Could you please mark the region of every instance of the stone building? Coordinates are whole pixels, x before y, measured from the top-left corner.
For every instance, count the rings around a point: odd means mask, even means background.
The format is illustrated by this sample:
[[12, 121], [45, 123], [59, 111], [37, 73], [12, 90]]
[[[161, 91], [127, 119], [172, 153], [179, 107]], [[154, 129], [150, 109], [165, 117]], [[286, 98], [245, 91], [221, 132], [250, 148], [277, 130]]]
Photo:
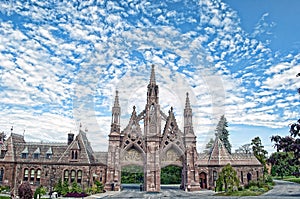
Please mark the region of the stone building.
[[198, 154], [196, 146], [196, 137], [193, 129], [192, 110], [188, 94], [187, 93], [184, 111], [184, 127], [182, 132], [179, 128], [172, 107], [167, 114], [160, 109], [159, 98], [159, 88], [156, 83], [154, 66], [152, 66], [150, 80], [147, 89], [145, 109], [138, 112], [134, 106], [127, 126], [123, 130], [120, 123], [121, 109], [117, 91], [112, 109], [112, 116], [111, 129], [109, 133], [108, 152], [94, 152], [84, 131], [80, 129], [78, 135], [69, 134], [65, 143], [49, 143], [43, 142], [37, 143], [25, 142], [24, 136], [12, 133], [7, 140], [1, 142], [0, 167], [0, 184], [9, 186], [15, 190], [24, 181], [29, 181], [33, 189], [41, 185], [51, 191], [55, 183], [60, 179], [69, 183], [76, 182], [84, 189], [92, 186], [96, 179], [105, 184], [105, 190], [121, 190], [121, 175], [122, 167], [129, 165], [137, 165], [143, 167], [144, 175], [144, 190], [150, 192], [160, 191], [160, 177], [161, 169], [169, 165], [176, 165], [182, 168], [181, 183], [181, 188], [190, 191], [205, 189], [214, 189], [215, 181], [222, 167], [229, 163], [236, 169], [240, 178], [240, 183], [243, 184], [262, 175], [262, 166], [252, 154], [229, 154], [220, 139], [216, 138], [214, 146], [209, 154]]

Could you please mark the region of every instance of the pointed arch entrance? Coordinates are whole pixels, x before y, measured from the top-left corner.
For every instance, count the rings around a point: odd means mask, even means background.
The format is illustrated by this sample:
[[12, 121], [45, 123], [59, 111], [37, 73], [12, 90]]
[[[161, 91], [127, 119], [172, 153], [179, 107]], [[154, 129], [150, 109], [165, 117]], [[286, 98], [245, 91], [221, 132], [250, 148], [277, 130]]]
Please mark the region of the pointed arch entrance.
[[[122, 132], [120, 126], [120, 120], [121, 110], [119, 102], [118, 91], [116, 93], [114, 105], [112, 108], [112, 118], [111, 131], [109, 135], [109, 143], [107, 161], [107, 182], [105, 188], [110, 191], [113, 182], [115, 190], [120, 190], [121, 176], [122, 167], [129, 165], [143, 166], [144, 174], [144, 190], [148, 192], [156, 192], [160, 191], [160, 185], [161, 169], [169, 165], [174, 165], [182, 167], [181, 177], [181, 186], [186, 190], [193, 191], [200, 190], [197, 160], [198, 156], [196, 148], [196, 137], [193, 130], [192, 119], [192, 111], [187, 93], [184, 114], [184, 131], [182, 132], [178, 127], [172, 106], [167, 116], [161, 109], [159, 102], [159, 89], [155, 78], [154, 65], [151, 69], [150, 81], [147, 87], [147, 102], [144, 110], [137, 114], [135, 106], [134, 107], [128, 124]], [[142, 129], [140, 123], [143, 123], [143, 132]], [[166, 124], [163, 126], [163, 121]]]
[[203, 172], [202, 171], [199, 175], [200, 179], [200, 187], [203, 189], [207, 189], [207, 173]]

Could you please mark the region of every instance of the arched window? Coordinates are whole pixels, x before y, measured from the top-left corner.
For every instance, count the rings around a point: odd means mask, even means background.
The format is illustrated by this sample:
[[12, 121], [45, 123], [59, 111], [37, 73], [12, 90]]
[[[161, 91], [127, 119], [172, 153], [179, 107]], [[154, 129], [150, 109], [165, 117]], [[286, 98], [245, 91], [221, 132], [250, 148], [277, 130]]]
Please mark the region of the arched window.
[[74, 182], [76, 177], [76, 173], [75, 170], [72, 170], [71, 173], [71, 183], [73, 183]]
[[2, 183], [3, 182], [4, 170], [5, 169], [1, 168], [0, 173], [0, 183]]
[[248, 184], [252, 179], [252, 174], [250, 173], [247, 174], [247, 178]]
[[257, 179], [258, 181], [259, 179], [259, 171], [256, 171]]
[[100, 182], [102, 182], [103, 174], [101, 169], [100, 174], [100, 180], [99, 178]]
[[40, 184], [41, 173], [41, 169], [39, 169], [37, 170], [36, 183], [39, 184]]
[[213, 171], [213, 180], [216, 181], [218, 177], [217, 171]]
[[72, 150], [71, 153], [71, 159], [73, 160], [76, 159], [74, 160], [78, 159], [78, 151], [76, 150]]
[[24, 174], [23, 181], [28, 181], [28, 177], [29, 171], [26, 167], [26, 169], [24, 169]]
[[32, 169], [30, 171], [30, 181], [33, 182], [34, 182], [35, 176], [35, 171], [36, 170]]
[[79, 185], [82, 181], [82, 172], [83, 171], [79, 170], [77, 172], [77, 183], [79, 183]]
[[66, 170], [64, 172], [64, 181], [69, 181], [69, 172], [70, 171]]
[[241, 171], [241, 183], [244, 183], [243, 175], [243, 171]]

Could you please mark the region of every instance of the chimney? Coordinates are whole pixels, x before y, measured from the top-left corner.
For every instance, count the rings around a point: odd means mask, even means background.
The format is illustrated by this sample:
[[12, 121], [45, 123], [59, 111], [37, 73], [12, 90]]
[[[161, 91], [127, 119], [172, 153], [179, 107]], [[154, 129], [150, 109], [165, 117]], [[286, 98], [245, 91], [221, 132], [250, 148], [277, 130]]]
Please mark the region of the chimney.
[[68, 145], [70, 145], [74, 139], [74, 134], [73, 133], [69, 133], [68, 136]]

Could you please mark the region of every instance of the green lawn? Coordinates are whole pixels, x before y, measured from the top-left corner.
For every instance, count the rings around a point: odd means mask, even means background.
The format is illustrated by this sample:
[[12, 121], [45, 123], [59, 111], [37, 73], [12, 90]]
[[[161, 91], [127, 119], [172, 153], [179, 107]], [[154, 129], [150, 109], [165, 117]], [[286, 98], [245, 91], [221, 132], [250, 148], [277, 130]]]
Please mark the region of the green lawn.
[[283, 178], [279, 177], [273, 178], [279, 180], [283, 180], [292, 182], [299, 183], [300, 185], [300, 180], [299, 176], [298, 178], [294, 176], [284, 176]]
[[265, 191], [261, 192], [262, 191], [253, 191], [246, 189], [246, 190], [231, 192], [225, 192], [214, 194], [217, 196], [258, 196], [264, 193], [265, 193]]
[[10, 199], [10, 197], [8, 196], [0, 196], [0, 199]]

